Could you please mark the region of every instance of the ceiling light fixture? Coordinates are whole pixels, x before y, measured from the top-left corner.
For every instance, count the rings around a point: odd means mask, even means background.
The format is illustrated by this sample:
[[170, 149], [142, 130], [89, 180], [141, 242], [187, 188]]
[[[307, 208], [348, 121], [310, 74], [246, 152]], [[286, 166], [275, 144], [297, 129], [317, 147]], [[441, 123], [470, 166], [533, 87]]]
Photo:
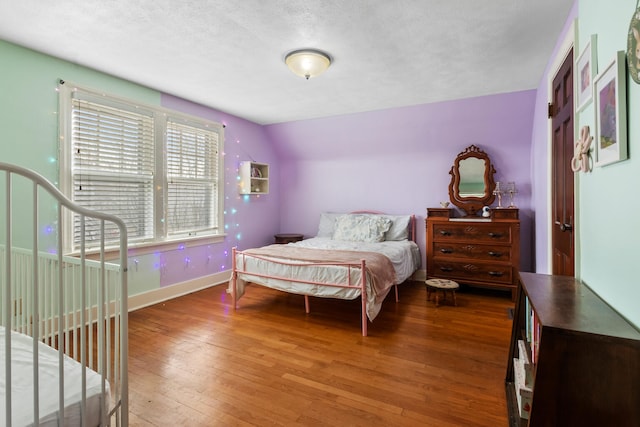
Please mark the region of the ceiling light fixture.
[[316, 76], [327, 70], [331, 63], [331, 59], [328, 54], [319, 50], [311, 49], [303, 49], [293, 51], [287, 54], [285, 58], [285, 62], [291, 71], [295, 74], [308, 79]]

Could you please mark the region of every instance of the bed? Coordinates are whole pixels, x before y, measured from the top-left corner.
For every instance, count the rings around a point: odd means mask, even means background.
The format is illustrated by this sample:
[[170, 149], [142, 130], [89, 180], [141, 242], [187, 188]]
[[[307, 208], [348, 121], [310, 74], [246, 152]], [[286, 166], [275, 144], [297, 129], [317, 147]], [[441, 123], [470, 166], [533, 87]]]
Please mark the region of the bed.
[[[0, 162], [0, 426], [89, 426], [128, 426], [127, 329], [127, 234], [125, 224], [116, 217], [87, 210], [71, 202], [52, 184], [39, 174], [21, 167]], [[73, 253], [65, 254], [67, 243], [63, 238], [66, 227], [73, 227]]]
[[309, 296], [352, 300], [360, 297], [362, 310], [362, 336], [368, 336], [368, 322], [376, 318], [387, 295], [394, 288], [397, 302], [398, 298], [397, 286], [409, 278], [419, 268], [421, 259], [418, 246], [415, 242], [415, 217], [411, 215], [388, 215], [376, 212], [359, 212], [346, 213], [321, 213], [317, 236], [312, 238], [283, 245], [276, 244], [241, 251], [234, 248], [232, 255], [232, 273], [228, 291], [232, 298], [233, 307], [237, 310], [238, 300], [245, 292], [246, 284], [253, 283], [286, 292], [305, 295], [305, 312], [310, 313]]

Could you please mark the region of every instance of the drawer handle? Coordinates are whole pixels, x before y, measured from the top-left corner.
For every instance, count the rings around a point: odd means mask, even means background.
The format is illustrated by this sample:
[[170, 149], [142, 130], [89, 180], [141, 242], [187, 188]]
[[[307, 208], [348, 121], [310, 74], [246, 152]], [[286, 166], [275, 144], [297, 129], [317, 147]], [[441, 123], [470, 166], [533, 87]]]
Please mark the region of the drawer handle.
[[503, 276], [504, 273], [499, 271], [489, 271], [488, 273], [490, 276], [499, 277]]
[[495, 238], [499, 238], [502, 237], [502, 233], [498, 233], [490, 232], [488, 233], [489, 237]]
[[440, 234], [443, 236], [450, 236], [451, 234], [452, 233], [446, 230], [440, 230]]
[[441, 250], [440, 248], [440, 252], [444, 254], [448, 254], [453, 253], [453, 250], [446, 248], [442, 248]]
[[451, 267], [440, 267], [440, 270], [444, 272], [449, 272], [453, 271], [453, 268]]
[[496, 257], [500, 257], [504, 254], [501, 252], [489, 251], [488, 254], [489, 256]]

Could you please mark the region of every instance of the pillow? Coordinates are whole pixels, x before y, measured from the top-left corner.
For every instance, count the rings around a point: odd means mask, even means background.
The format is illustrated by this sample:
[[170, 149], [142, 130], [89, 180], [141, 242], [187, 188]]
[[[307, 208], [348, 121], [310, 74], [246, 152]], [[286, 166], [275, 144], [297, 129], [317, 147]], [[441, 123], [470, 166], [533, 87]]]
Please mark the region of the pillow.
[[332, 239], [335, 228], [335, 222], [337, 217], [344, 215], [340, 213], [334, 213], [324, 212], [326, 213], [321, 213], [320, 218], [318, 230], [317, 237], [328, 237]]
[[382, 242], [386, 233], [392, 225], [392, 220], [381, 216], [356, 215], [343, 215], [338, 217], [335, 222], [335, 229], [333, 235], [334, 240], [369, 242]]
[[390, 228], [385, 235], [385, 240], [390, 241], [399, 241], [408, 240], [409, 236], [409, 227], [411, 216], [407, 215], [398, 216], [387, 215], [384, 216], [392, 220], [393, 222]]

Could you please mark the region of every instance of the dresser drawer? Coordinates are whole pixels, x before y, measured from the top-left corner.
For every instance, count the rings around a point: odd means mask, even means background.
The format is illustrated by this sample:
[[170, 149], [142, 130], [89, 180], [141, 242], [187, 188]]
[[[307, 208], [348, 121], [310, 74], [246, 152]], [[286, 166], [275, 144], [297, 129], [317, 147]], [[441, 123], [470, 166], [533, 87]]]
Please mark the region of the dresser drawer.
[[501, 246], [463, 243], [449, 242], [445, 242], [435, 241], [432, 247], [433, 252], [432, 255], [435, 258], [458, 258], [478, 260], [497, 261], [511, 263], [511, 248], [508, 246]]
[[509, 215], [492, 218], [488, 221], [479, 221], [473, 218], [449, 218], [438, 216], [426, 216], [426, 268], [427, 278], [437, 278], [453, 280], [465, 284], [498, 289], [509, 290], [514, 299], [518, 281], [517, 274], [520, 261], [520, 224], [516, 210]]
[[435, 259], [433, 261], [433, 271], [426, 272], [430, 276], [455, 280], [457, 279], [464, 282], [465, 279], [472, 281], [480, 281], [494, 283], [504, 283], [509, 284], [513, 282], [512, 269], [511, 265], [501, 265], [477, 263], [460, 261], [461, 262]]
[[488, 223], [468, 223], [442, 222], [433, 224], [433, 235], [434, 241], [456, 241], [492, 243], [493, 242], [506, 243], [510, 243], [512, 239], [511, 232], [511, 228], [508, 224]]

